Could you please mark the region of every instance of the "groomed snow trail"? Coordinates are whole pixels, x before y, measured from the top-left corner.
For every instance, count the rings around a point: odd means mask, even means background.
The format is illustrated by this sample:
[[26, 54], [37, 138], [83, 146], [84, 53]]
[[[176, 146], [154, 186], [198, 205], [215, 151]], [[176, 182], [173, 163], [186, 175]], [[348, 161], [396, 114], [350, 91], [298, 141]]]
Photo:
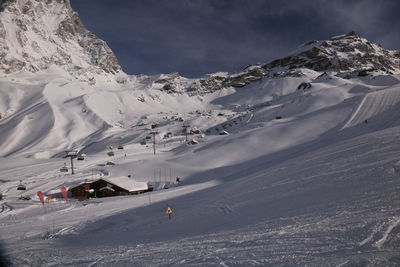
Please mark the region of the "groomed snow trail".
[[[294, 158], [269, 166], [247, 171], [247, 175], [231, 173], [229, 181], [188, 194], [171, 198], [166, 201], [132, 209], [69, 229], [63, 227], [52, 233], [43, 235], [43, 241], [36, 241], [28, 236], [23, 244], [13, 244], [11, 249], [17, 253], [22, 250], [30, 257], [18, 257], [17, 265], [34, 265], [40, 264], [55, 265], [60, 264], [78, 266], [110, 266], [139, 265], [146, 262], [156, 266], [171, 265], [177, 266], [198, 265], [213, 265], [222, 262], [227, 265], [257, 265], [284, 266], [291, 265], [332, 266], [346, 263], [350, 265], [400, 265], [398, 257], [398, 230], [400, 206], [400, 182], [394, 167], [397, 166], [400, 143], [396, 142], [400, 137], [398, 127], [341, 141], [314, 151], [306, 151]], [[107, 210], [129, 203], [130, 199], [121, 198], [81, 207], [64, 214], [66, 221], [73, 221], [80, 210], [97, 213], [103, 207]], [[173, 219], [169, 221], [162, 210], [166, 203], [174, 207]], [[47, 217], [49, 222], [47, 228], [51, 229], [51, 217]], [[146, 201], [148, 196], [144, 195], [139, 197]], [[21, 218], [15, 217], [16, 222], [21, 223]], [[168, 195], [168, 190], [161, 194]]]
[[357, 125], [364, 122], [369, 119], [387, 110], [400, 103], [400, 87], [395, 88], [387, 89], [369, 93], [365, 95], [355, 111], [347, 122], [342, 128], [343, 129]]
[[389, 235], [390, 235], [394, 228], [399, 226], [400, 224], [400, 217], [396, 217], [398, 218], [393, 218], [391, 222], [387, 227], [386, 231], [383, 234], [382, 238], [375, 242], [375, 244], [378, 248], [382, 248], [382, 247], [388, 240]]
[[[86, 266], [139, 265], [144, 262], [156, 265], [311, 265], [355, 265], [365, 262], [372, 265], [400, 263], [395, 256], [399, 241], [397, 236], [400, 200], [400, 182], [398, 174], [399, 129], [394, 122], [395, 113], [390, 114], [400, 103], [399, 86], [367, 94], [351, 115], [357, 97], [344, 102], [348, 98], [360, 96], [348, 92], [353, 85], [342, 87], [343, 80], [338, 80], [338, 84], [315, 85], [309, 92], [296, 91], [276, 99], [273, 105], [264, 104], [252, 106], [237, 103], [234, 108], [220, 100], [219, 106], [210, 104], [215, 100], [213, 95], [194, 100], [180, 110], [183, 114], [168, 109], [161, 101], [171, 100], [160, 93], [136, 114], [133, 108], [118, 111], [118, 103], [111, 111], [103, 108], [107, 101], [98, 105], [91, 87], [84, 96], [82, 89], [70, 85], [49, 84], [37, 98], [46, 99], [52, 126], [47, 140], [53, 140], [51, 145], [63, 143], [74, 147], [74, 141], [85, 138], [80, 145], [88, 143], [88, 155], [84, 161], [76, 162], [76, 175], [60, 174], [59, 169], [64, 164], [63, 149], [56, 147], [48, 156], [58, 153], [58, 157], [46, 160], [46, 151], [36, 151], [44, 142], [31, 147], [32, 159], [2, 158], [0, 189], [5, 192], [7, 200], [2, 203], [4, 212], [0, 213], [1, 235], [16, 266], [59, 265]], [[92, 169], [110, 176], [134, 174], [134, 179], [145, 182], [154, 181], [153, 170], [165, 173], [170, 168], [184, 179], [175, 188], [135, 196], [95, 199], [85, 202], [57, 200], [42, 207], [35, 195], [39, 189], [48, 195], [58, 191], [60, 186], [72, 186], [91, 178]], [[212, 130], [210, 134], [192, 135], [199, 141], [197, 145], [190, 145], [183, 141], [182, 126], [186, 122]], [[148, 136], [152, 123], [158, 123], [157, 154], [153, 155], [152, 146], [138, 144]], [[115, 150], [114, 162], [117, 166], [105, 166], [108, 145], [124, 144], [124, 150]], [[19, 200], [16, 187], [21, 178], [27, 186], [26, 195], [33, 197], [31, 201]], [[374, 118], [385, 118], [385, 123], [356, 126]], [[163, 209], [170, 204], [174, 210], [172, 220], [168, 220]], [[218, 133], [225, 125], [230, 135], [222, 136]], [[105, 95], [114, 94], [117, 104], [122, 96], [116, 91]], [[129, 99], [137, 98], [131, 91], [125, 89], [124, 94], [132, 94]], [[72, 87], [59, 95], [57, 90]], [[163, 136], [170, 131], [173, 136], [168, 139]], [[153, 109], [151, 114], [141, 116], [149, 110]], [[180, 100], [190, 99], [187, 95]]]

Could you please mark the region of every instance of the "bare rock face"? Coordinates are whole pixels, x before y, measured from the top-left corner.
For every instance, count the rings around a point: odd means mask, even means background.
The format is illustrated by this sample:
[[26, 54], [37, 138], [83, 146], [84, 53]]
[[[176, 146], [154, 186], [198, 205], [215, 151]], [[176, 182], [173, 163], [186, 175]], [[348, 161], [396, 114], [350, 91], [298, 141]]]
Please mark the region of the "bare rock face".
[[68, 0], [0, 0], [0, 72], [11, 73], [22, 70], [33, 72], [47, 69], [54, 65], [62, 67], [71, 74], [80, 78], [83, 76], [90, 77], [92, 73], [108, 73], [115, 74], [121, 70], [118, 60], [107, 44], [85, 28], [77, 13], [73, 11]]
[[391, 51], [383, 49], [381, 46], [370, 42], [354, 32], [332, 38], [326, 41], [311, 41], [300, 47], [299, 52], [287, 57], [273, 61], [263, 66], [265, 69], [282, 68], [290, 69], [305, 68], [323, 72], [327, 71], [342, 72], [350, 72], [359, 71], [365, 69], [382, 71], [389, 74], [398, 72], [400, 68], [400, 62], [396, 56], [399, 51]]
[[223, 75], [213, 74], [208, 77], [196, 80], [187, 90], [190, 94], [204, 94], [230, 87], [243, 87], [249, 84], [260, 80], [265, 77], [299, 77], [304, 76], [303, 71], [307, 69], [323, 73], [328, 72], [345, 77], [350, 77], [352, 72], [358, 76], [367, 75], [372, 72], [378, 72], [388, 74], [400, 73], [400, 51], [390, 51], [383, 48], [380, 45], [372, 43], [354, 32], [351, 32], [347, 34], [331, 38], [330, 40], [320, 41], [313, 40], [308, 42], [299, 48], [298, 51], [291, 55], [265, 64], [250, 65], [241, 71], [236, 73], [226, 73]]
[[268, 73], [259, 65], [251, 65], [239, 72], [226, 75], [212, 75], [207, 78], [200, 79], [189, 88], [188, 91], [194, 93], [201, 93], [199, 94], [210, 93], [224, 88], [233, 87], [238, 88], [243, 87], [253, 82], [261, 80]]

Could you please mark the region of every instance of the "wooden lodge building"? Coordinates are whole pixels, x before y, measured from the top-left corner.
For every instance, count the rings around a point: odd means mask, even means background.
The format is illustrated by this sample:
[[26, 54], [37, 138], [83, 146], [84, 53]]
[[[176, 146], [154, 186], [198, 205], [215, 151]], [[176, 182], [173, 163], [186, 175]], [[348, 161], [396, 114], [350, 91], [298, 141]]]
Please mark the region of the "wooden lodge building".
[[148, 187], [147, 183], [143, 182], [139, 182], [127, 177], [122, 176], [120, 177], [111, 177], [103, 178], [90, 182], [85, 182], [78, 185], [69, 189], [71, 193], [71, 197], [83, 200], [90, 198], [95, 198], [116, 196], [133, 195], [142, 193], [148, 191]]

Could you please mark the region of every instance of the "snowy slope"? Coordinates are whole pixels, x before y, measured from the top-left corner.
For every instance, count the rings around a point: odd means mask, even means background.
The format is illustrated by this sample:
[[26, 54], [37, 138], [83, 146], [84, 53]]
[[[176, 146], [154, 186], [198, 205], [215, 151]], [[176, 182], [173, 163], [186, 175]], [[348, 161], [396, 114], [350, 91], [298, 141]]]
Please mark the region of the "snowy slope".
[[[399, 217], [397, 140], [399, 122], [397, 115], [399, 84], [385, 82], [370, 84], [371, 78], [343, 79], [339, 77], [314, 77], [269, 79], [243, 88], [230, 88], [198, 98], [180, 94], [175, 96], [161, 92], [153, 93], [138, 80], [107, 90], [77, 88], [68, 83], [62, 93], [54, 93], [54, 88], [59, 89], [63, 81], [36, 87], [40, 97], [36, 99], [19, 94], [21, 101], [9, 102], [18, 110], [23, 109], [16, 104], [28, 101], [26, 107], [42, 109], [40, 104], [44, 99], [50, 103], [47, 108], [58, 119], [37, 120], [52, 126], [50, 131], [41, 126], [38, 135], [44, 138], [42, 143], [34, 144], [32, 151], [42, 146], [44, 153], [35, 152], [35, 158], [44, 158], [58, 152], [62, 156], [62, 149], [47, 150], [46, 144], [84, 148], [88, 155], [85, 161], [76, 163], [77, 175], [63, 174], [58, 171], [65, 161], [58, 157], [52, 159], [23, 159], [23, 152], [1, 160], [1, 190], [6, 198], [1, 204], [2, 237], [17, 265], [64, 264], [83, 266], [96, 263], [102, 266], [147, 263], [157, 265], [219, 264], [234, 265], [322, 265], [353, 264], [368, 263], [374, 265], [395, 264], [398, 246]], [[136, 181], [169, 184], [169, 189], [136, 196], [92, 200], [85, 203], [56, 201], [41, 207], [35, 194], [39, 189], [46, 194], [59, 194], [58, 188], [63, 185], [69, 187], [93, 178], [93, 170], [107, 177], [132, 175]], [[183, 123], [202, 129], [203, 135], [188, 135], [198, 141], [198, 145], [188, 145], [182, 132]], [[152, 155], [151, 140], [145, 139], [153, 123], [159, 123], [157, 139], [157, 156]], [[24, 195], [32, 196], [34, 201], [17, 200], [19, 179], [28, 187]], [[113, 158], [107, 157], [107, 146], [125, 145]], [[173, 219], [169, 221], [163, 210], [168, 203], [174, 210]], [[92, 119], [83, 121], [79, 118], [82, 106]], [[298, 90], [298, 84], [311, 80], [311, 88]], [[20, 142], [29, 138], [15, 131], [11, 133]], [[105, 110], [99, 107], [111, 103], [121, 108]], [[62, 142], [81, 138], [79, 146]], [[183, 178], [183, 183], [171, 185], [177, 175]], [[17, 253], [21, 250], [36, 256], [28, 258]], [[118, 165], [114, 166], [103, 165], [110, 159]], [[82, 130], [93, 131], [87, 139]], [[166, 132], [173, 132], [172, 137], [163, 139]], [[230, 135], [218, 135], [224, 128]], [[138, 102], [136, 109], [126, 103]], [[147, 140], [148, 145], [139, 145], [141, 140]], [[185, 118], [184, 122], [174, 119], [179, 116]], [[99, 102], [103, 94], [108, 101]], [[60, 138], [49, 138], [65, 132]], [[145, 95], [145, 102], [136, 99]], [[6, 117], [7, 124], [15, 121]], [[174, 96], [182, 102], [173, 102]], [[135, 91], [129, 87], [136, 83]], [[398, 76], [390, 76], [391, 82]], [[74, 121], [72, 126], [65, 121]]]
[[[15, 266], [69, 265], [73, 266], [192, 265], [260, 265], [265, 266], [320, 265], [398, 265], [400, 220], [398, 192], [400, 188], [398, 155], [400, 91], [399, 52], [386, 50], [353, 33], [335, 37], [330, 40], [310, 42], [286, 58], [263, 64], [256, 64], [234, 73], [214, 73], [198, 79], [188, 79], [176, 73], [147, 76], [131, 76], [122, 72], [114, 56], [105, 43], [86, 30], [66, 1], [0, 1], [3, 9], [0, 13], [0, 46], [8, 53], [0, 55], [0, 190], [4, 198], [0, 202], [0, 235]], [[61, 200], [60, 186], [70, 187], [102, 177], [111, 180], [121, 176], [125, 181], [129, 175], [136, 184], [149, 183], [156, 190], [142, 195], [95, 199], [82, 202]], [[70, 169], [70, 162], [62, 157], [69, 148], [87, 154], [84, 161], [75, 161], [75, 175], [59, 171], [64, 164]], [[37, 190], [56, 198], [42, 206], [36, 195]], [[173, 207], [172, 220], [164, 213], [167, 204]], [[156, 131], [156, 155], [153, 155], [152, 131]], [[26, 191], [16, 190], [20, 183], [26, 186]], [[186, 124], [189, 132], [187, 141], [183, 129]], [[32, 199], [20, 200], [21, 195]], [[112, 149], [114, 156], [106, 155]]]
[[344, 126], [344, 128], [353, 126], [359, 124], [363, 122], [368, 122], [368, 118], [369, 119], [373, 117], [390, 109], [399, 104], [400, 100], [400, 87], [395, 87], [393, 88], [369, 93], [364, 96], [356, 111], [352, 115], [348, 122]]
[[[26, 258], [13, 253], [18, 259], [17, 264], [35, 265], [45, 262], [49, 264], [71, 264], [77, 266], [87, 266], [101, 260], [100, 265], [139, 263], [184, 265], [191, 264], [230, 264], [312, 265], [368, 262], [373, 265], [396, 263], [398, 244], [398, 207], [400, 200], [397, 193], [400, 186], [398, 179], [398, 126], [387, 130], [377, 131], [357, 137], [349, 137], [346, 133], [320, 138], [301, 146], [293, 147], [271, 155], [245, 161], [241, 164], [208, 170], [207, 165], [200, 161], [202, 168], [178, 187], [140, 196], [93, 200], [87, 203], [69, 202], [50, 203], [43, 208], [39, 203], [33, 204], [9, 200], [3, 204], [2, 236], [8, 243], [11, 251], [33, 253], [34, 257]], [[72, 178], [59, 176], [53, 183], [47, 184], [54, 175], [43, 171], [49, 166], [57, 167], [55, 162], [44, 165], [30, 165], [31, 176], [29, 180], [43, 185], [34, 188], [31, 193], [48, 188], [54, 188]], [[173, 220], [169, 222], [162, 209], [167, 203], [174, 208]], [[17, 175], [19, 168], [11, 167], [1, 173]], [[161, 161], [172, 156], [166, 152], [158, 156]], [[23, 233], [23, 243], [18, 242], [18, 233]], [[148, 167], [160, 164], [153, 160]], [[140, 159], [143, 167], [143, 155], [136, 155]], [[106, 253], [111, 253], [112, 257], [102, 257]], [[41, 182], [36, 175], [43, 177]], [[39, 245], [40, 250], [32, 244]]]
[[94, 83], [96, 74], [102, 75], [119, 72], [121, 68], [118, 64], [116, 57], [104, 41], [100, 40], [83, 26], [77, 14], [71, 8], [69, 1], [15, 0], [2, 0], [0, 4], [1, 9], [0, 16], [0, 72], [8, 74], [23, 70], [34, 72], [48, 69], [55, 65], [59, 66], [75, 77]]

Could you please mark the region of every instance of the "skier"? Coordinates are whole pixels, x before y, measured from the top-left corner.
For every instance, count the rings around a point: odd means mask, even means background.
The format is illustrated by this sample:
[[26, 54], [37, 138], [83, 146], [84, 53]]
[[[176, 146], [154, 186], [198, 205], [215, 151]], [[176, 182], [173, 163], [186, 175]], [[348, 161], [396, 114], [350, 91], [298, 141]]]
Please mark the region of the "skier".
[[171, 206], [167, 205], [165, 209], [165, 213], [168, 215], [169, 219], [170, 220], [171, 220], [173, 211]]

